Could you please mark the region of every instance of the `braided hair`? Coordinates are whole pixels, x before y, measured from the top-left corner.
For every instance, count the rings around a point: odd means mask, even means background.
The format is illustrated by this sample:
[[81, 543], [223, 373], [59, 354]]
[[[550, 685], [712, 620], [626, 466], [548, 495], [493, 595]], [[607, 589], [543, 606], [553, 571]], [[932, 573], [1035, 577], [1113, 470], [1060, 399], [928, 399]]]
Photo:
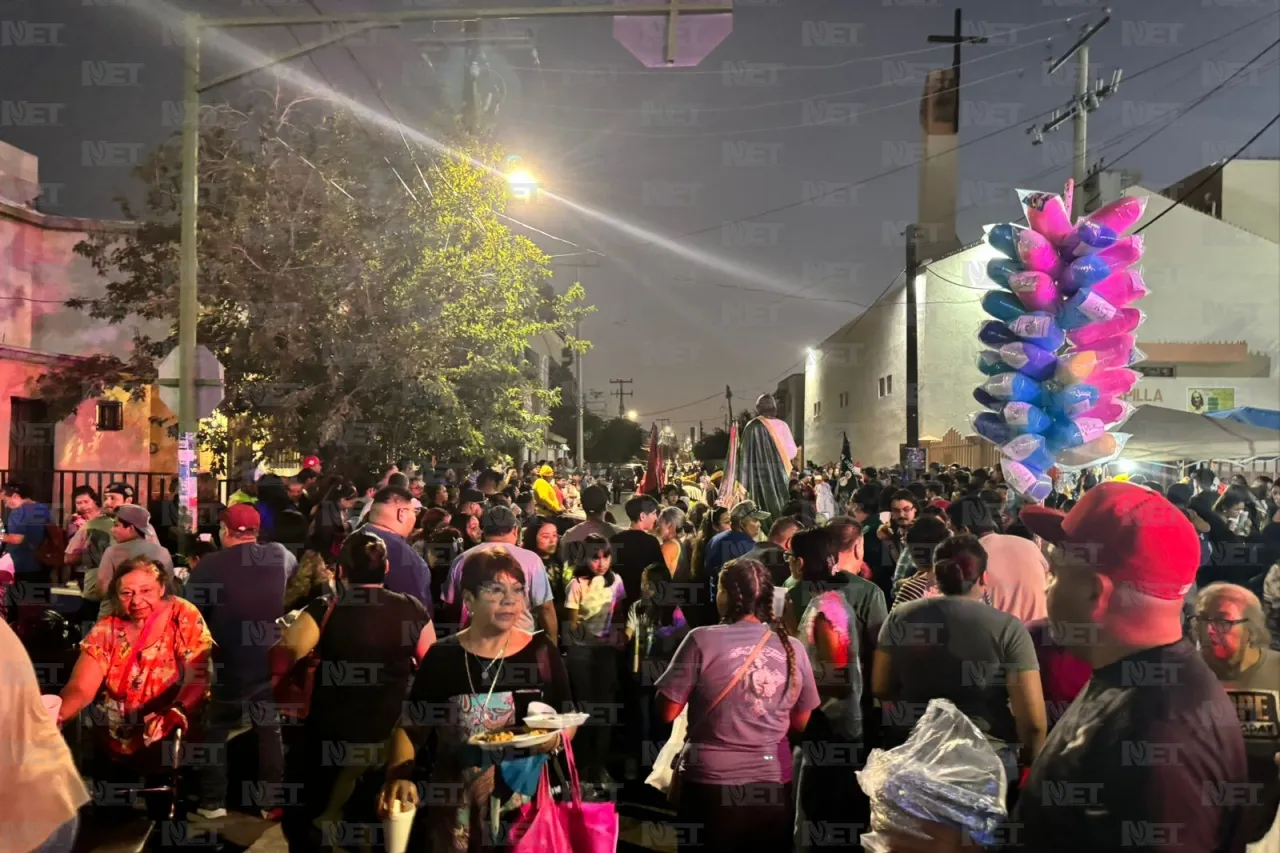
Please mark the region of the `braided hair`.
[[719, 588], [726, 594], [727, 602], [722, 622], [726, 624], [732, 624], [747, 616], [754, 616], [777, 634], [786, 655], [787, 673], [783, 696], [787, 696], [793, 683], [800, 685], [794, 648], [789, 640], [789, 634], [784, 624], [773, 612], [773, 587], [769, 570], [759, 561], [747, 558], [740, 558], [728, 562], [722, 570], [719, 581]]

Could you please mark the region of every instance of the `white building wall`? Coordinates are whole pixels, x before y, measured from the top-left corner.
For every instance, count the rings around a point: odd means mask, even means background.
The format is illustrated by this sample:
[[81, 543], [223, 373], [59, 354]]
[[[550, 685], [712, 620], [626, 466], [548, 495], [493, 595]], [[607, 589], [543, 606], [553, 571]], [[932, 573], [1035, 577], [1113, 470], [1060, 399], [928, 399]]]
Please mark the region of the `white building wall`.
[[[905, 428], [905, 291], [899, 283], [896, 289], [817, 347], [806, 363], [806, 420], [805, 424], [806, 458], [821, 463], [839, 459], [843, 432], [848, 431], [853, 458], [869, 466], [896, 462]], [[879, 378], [892, 376], [892, 392], [883, 398], [879, 394]], [[848, 404], [840, 406], [840, 394], [848, 393]], [[821, 409], [815, 413], [815, 404], [821, 402]]]
[[1222, 216], [1223, 220], [1253, 234], [1260, 236], [1274, 243], [1280, 244], [1280, 206], [1276, 203], [1280, 195], [1280, 160], [1234, 160], [1222, 171]]

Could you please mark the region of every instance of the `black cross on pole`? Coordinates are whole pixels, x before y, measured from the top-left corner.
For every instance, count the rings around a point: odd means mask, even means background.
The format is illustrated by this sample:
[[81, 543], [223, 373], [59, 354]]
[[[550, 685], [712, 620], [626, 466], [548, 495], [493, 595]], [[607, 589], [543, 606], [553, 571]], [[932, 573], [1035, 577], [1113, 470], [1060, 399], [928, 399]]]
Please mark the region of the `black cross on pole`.
[[[956, 8], [954, 15], [954, 26], [952, 35], [931, 35], [926, 39], [930, 43], [954, 44], [952, 67], [956, 101], [958, 106], [959, 100], [961, 53], [961, 44], [985, 44], [989, 40], [985, 37], [979, 36], [971, 36], [967, 37], [962, 34], [962, 9]], [[955, 120], [957, 132], [959, 120], [959, 110], [957, 107]]]

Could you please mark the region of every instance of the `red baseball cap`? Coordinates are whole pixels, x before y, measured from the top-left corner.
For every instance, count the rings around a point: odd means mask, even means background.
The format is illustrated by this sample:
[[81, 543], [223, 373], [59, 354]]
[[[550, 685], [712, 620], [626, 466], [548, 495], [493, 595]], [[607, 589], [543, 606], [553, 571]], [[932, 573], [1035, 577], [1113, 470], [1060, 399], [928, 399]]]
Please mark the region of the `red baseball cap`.
[[1154, 597], [1169, 600], [1181, 599], [1194, 584], [1201, 554], [1199, 538], [1191, 523], [1181, 511], [1162, 496], [1149, 489], [1131, 483], [1107, 481], [1087, 491], [1069, 513], [1038, 506], [1023, 506], [1019, 517], [1033, 533], [1054, 544], [1079, 549], [1097, 572], [1109, 576], [1116, 584], [1125, 584]]
[[261, 526], [260, 514], [253, 505], [246, 503], [240, 503], [229, 507], [221, 513], [221, 521], [230, 531], [239, 532], [258, 531]]
[[321, 461], [319, 457], [314, 455], [304, 458], [302, 467], [305, 468], [315, 470], [321, 466]]

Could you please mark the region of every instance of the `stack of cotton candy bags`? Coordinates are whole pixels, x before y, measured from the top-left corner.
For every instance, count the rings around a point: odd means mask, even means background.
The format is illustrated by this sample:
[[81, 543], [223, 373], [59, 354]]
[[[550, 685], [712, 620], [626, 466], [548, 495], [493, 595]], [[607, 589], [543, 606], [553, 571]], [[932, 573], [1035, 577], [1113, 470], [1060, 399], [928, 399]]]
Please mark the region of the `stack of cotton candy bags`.
[[986, 274], [999, 289], [989, 291], [981, 302], [992, 319], [980, 326], [978, 337], [987, 348], [978, 355], [978, 368], [988, 378], [973, 394], [986, 410], [972, 416], [974, 431], [1000, 448], [1005, 479], [1017, 493], [1031, 500], [1044, 500], [1053, 489], [1050, 470], [1075, 471], [1114, 460], [1121, 452], [1129, 436], [1115, 432], [1135, 410], [1123, 397], [1134, 388], [1141, 375], [1130, 367], [1146, 358], [1136, 346], [1136, 331], [1146, 317], [1134, 304], [1148, 293], [1138, 264], [1144, 251], [1141, 235], [1125, 236], [1145, 212], [1145, 198], [1125, 196], [1071, 223], [1069, 215], [1073, 185], [1069, 182], [1063, 195], [1018, 190], [1028, 225], [1000, 224], [987, 229], [987, 243], [1002, 256], [989, 261]]

